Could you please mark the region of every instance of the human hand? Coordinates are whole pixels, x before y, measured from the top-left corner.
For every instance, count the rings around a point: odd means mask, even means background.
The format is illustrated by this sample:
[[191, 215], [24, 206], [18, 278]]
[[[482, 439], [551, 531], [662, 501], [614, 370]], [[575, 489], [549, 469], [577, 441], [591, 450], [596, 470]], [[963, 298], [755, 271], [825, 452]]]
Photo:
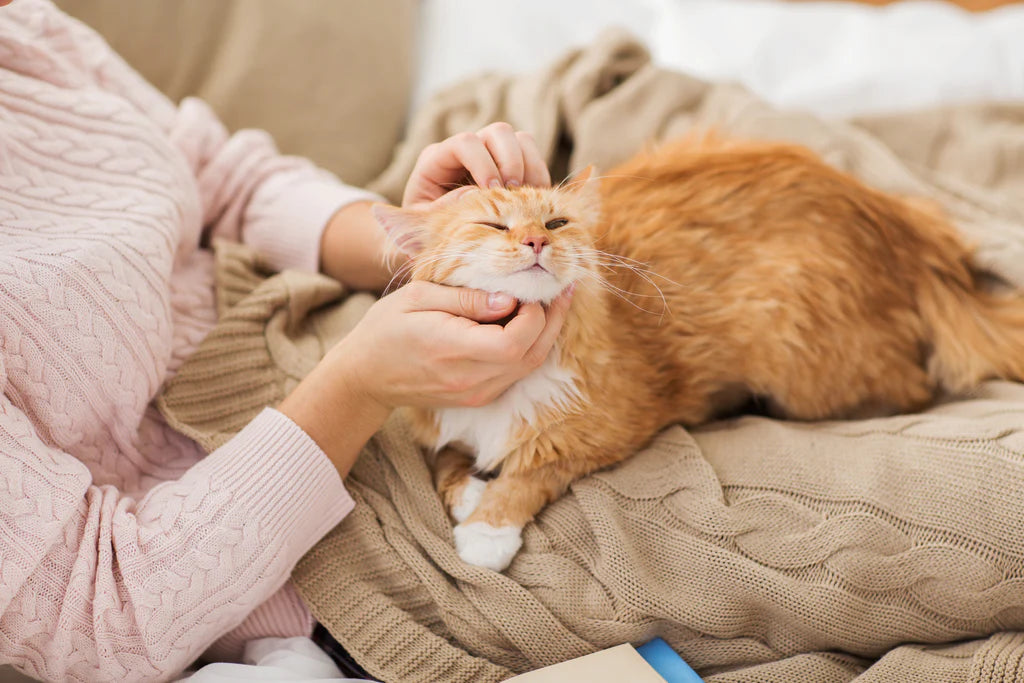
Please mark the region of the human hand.
[[511, 313], [516, 302], [505, 294], [493, 299], [485, 292], [415, 281], [373, 304], [360, 323], [319, 363], [277, 407], [319, 444], [343, 478], [348, 472], [363, 446], [397, 406], [479, 406], [490, 402], [511, 385], [544, 362], [559, 333], [572, 297], [571, 289], [558, 296], [545, 310], [539, 303], [523, 304], [515, 316], [504, 326], [480, 323], [499, 320]]
[[572, 292], [566, 291], [545, 308], [537, 303], [523, 304], [507, 325], [479, 324], [504, 318], [515, 308], [515, 300], [505, 295], [415, 281], [377, 302], [353, 331], [330, 353], [337, 357], [336, 368], [367, 400], [389, 409], [400, 406], [436, 407], [485, 405], [545, 361], [557, 337], [568, 310]]
[[[522, 131], [515, 131], [508, 123], [494, 123], [475, 133], [462, 133], [427, 147], [421, 153], [405, 189], [403, 207], [427, 205], [440, 198], [446, 201], [458, 195], [450, 192], [469, 175], [479, 187], [529, 185], [550, 186], [549, 172], [531, 135]], [[344, 207], [332, 217], [321, 238], [321, 271], [353, 288], [379, 291], [389, 284], [396, 269], [403, 266], [404, 254], [392, 254], [391, 260], [382, 257], [389, 251], [387, 239], [370, 213], [370, 202], [358, 202]]]
[[532, 136], [525, 131], [517, 131], [508, 123], [500, 122], [489, 125], [475, 133], [463, 132], [428, 146], [421, 152], [406, 186], [402, 203], [403, 207], [426, 204], [437, 199], [464, 181], [467, 173], [479, 187], [550, 186], [549, 171]]

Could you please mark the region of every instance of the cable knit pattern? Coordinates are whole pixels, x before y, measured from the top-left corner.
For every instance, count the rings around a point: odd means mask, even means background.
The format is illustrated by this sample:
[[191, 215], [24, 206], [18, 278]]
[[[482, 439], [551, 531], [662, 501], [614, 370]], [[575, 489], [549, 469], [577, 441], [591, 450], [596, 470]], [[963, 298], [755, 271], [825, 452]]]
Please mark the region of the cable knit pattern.
[[268, 408], [231, 441], [205, 458], [195, 443], [169, 429], [149, 402], [215, 323], [212, 258], [200, 244], [215, 237], [244, 241], [278, 267], [317, 268], [321, 231], [332, 213], [348, 202], [376, 197], [346, 186], [301, 159], [280, 156], [265, 133], [246, 130], [230, 136], [208, 107], [194, 99], [175, 106], [143, 81], [91, 31], [42, 0], [18, 0], [0, 14], [0, 387], [0, 663], [10, 662], [35, 677], [57, 680], [161, 680], [170, 678], [255, 610], [254, 617], [221, 643], [220, 653], [232, 652], [247, 635], [307, 635], [311, 618], [286, 581], [296, 561], [350, 510], [352, 503], [335, 470], [314, 442], [284, 416]]

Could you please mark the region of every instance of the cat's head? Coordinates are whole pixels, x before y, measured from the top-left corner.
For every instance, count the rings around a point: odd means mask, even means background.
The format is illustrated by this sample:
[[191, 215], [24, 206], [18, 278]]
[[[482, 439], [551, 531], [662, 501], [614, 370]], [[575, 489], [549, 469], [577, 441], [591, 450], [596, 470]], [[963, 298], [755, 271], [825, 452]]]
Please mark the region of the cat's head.
[[592, 229], [599, 219], [600, 201], [597, 183], [589, 167], [577, 176], [554, 188], [521, 187], [504, 189], [463, 188], [437, 202], [429, 209], [403, 209], [376, 204], [372, 212], [398, 249], [411, 257], [411, 278], [508, 294], [522, 301], [549, 302], [572, 283], [584, 277], [591, 267], [593, 250]]

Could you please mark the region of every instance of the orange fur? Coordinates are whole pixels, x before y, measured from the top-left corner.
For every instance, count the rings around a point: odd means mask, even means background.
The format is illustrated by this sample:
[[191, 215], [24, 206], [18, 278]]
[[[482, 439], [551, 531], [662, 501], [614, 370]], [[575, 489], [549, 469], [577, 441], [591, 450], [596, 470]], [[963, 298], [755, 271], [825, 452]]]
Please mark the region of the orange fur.
[[[416, 218], [427, 243], [413, 262], [413, 278], [465, 285], [461, 269], [476, 258], [499, 264], [522, 258], [520, 243], [554, 217], [565, 217], [570, 223], [548, 233], [553, 277], [578, 288], [556, 352], [561, 366], [574, 375], [580, 398], [567, 405], [545, 406], [510, 432], [503, 457], [468, 523], [521, 527], [579, 477], [628, 457], [668, 424], [698, 425], [755, 397], [778, 416], [807, 420], [915, 410], [931, 401], [939, 389], [962, 393], [988, 377], [1024, 378], [1024, 304], [1018, 296], [1000, 297], [979, 291], [970, 266], [970, 251], [942, 216], [920, 204], [883, 194], [830, 167], [802, 147], [726, 140], [685, 140], [638, 155], [599, 181], [592, 179], [549, 190], [527, 188], [471, 191], [437, 213]], [[469, 460], [454, 464], [451, 456], [438, 484], [450, 506], [470, 473]], [[436, 446], [438, 414], [412, 410], [411, 419], [425, 445]], [[508, 226], [507, 232], [479, 224], [481, 220]]]

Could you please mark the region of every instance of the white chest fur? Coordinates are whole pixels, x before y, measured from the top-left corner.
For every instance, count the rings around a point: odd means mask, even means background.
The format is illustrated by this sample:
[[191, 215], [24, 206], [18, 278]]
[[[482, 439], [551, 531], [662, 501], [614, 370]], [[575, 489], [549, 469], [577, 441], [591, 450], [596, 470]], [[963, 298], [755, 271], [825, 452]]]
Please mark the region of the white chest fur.
[[580, 397], [574, 374], [561, 366], [557, 361], [558, 353], [557, 348], [552, 350], [544, 364], [511, 387], [497, 399], [487, 406], [472, 408], [446, 408], [437, 411], [439, 430], [437, 448], [457, 441], [476, 453], [476, 465], [481, 470], [487, 470], [498, 464], [505, 456], [512, 433], [524, 423], [533, 422], [539, 408], [550, 406], [565, 407]]

